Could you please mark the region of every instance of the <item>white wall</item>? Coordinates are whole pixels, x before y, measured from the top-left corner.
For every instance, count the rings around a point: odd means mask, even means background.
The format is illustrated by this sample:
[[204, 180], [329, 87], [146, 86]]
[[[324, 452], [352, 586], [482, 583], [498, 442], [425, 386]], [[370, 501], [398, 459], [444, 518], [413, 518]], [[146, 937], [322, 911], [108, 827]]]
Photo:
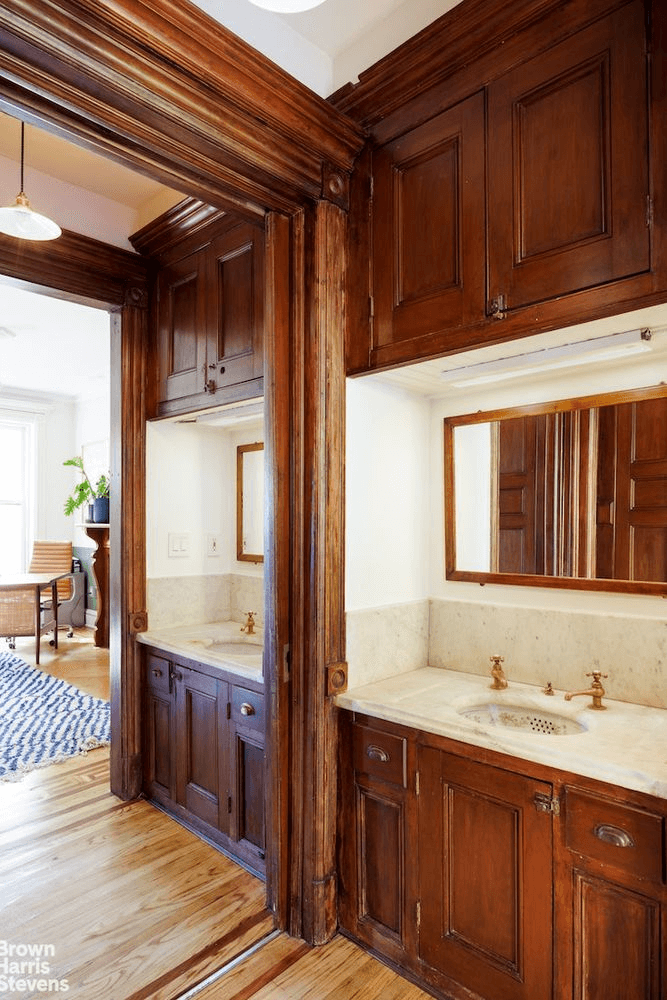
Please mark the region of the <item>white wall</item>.
[[[185, 423], [154, 421], [147, 425], [147, 577], [152, 578], [236, 573], [262, 577], [263, 566], [236, 560], [236, 445], [263, 439], [261, 430], [236, 429], [208, 426], [203, 423]], [[187, 535], [188, 553], [175, 557], [169, 555], [169, 534]], [[209, 555], [207, 543], [210, 534], [218, 536], [220, 542], [219, 555]]]
[[364, 378], [347, 382], [346, 503], [346, 609], [351, 610], [421, 600], [428, 596], [429, 454], [429, 407], [427, 402], [403, 391]]

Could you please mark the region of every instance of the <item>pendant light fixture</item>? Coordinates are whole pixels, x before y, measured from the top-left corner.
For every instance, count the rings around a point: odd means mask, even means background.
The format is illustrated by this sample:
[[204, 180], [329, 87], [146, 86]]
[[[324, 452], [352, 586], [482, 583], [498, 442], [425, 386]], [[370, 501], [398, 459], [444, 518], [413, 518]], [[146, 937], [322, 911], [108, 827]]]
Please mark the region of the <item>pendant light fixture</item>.
[[281, 13], [297, 13], [312, 9], [322, 4], [325, 0], [249, 0], [256, 6], [269, 11]]
[[14, 203], [10, 206], [0, 208], [0, 233], [20, 239], [38, 241], [46, 241], [58, 238], [61, 234], [61, 229], [57, 224], [48, 218], [32, 210], [24, 191], [24, 159], [25, 123], [21, 121], [21, 155], [20, 178], [20, 191]]

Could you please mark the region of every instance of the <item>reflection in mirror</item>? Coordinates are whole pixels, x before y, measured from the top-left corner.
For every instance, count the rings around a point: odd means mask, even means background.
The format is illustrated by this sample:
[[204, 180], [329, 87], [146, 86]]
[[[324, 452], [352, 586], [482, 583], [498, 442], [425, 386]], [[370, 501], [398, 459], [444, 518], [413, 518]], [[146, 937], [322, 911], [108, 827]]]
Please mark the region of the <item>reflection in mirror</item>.
[[263, 442], [237, 446], [237, 559], [241, 561], [263, 562], [264, 500], [264, 465]]
[[656, 593], [666, 593], [667, 571], [667, 386], [651, 388], [445, 419], [446, 574], [449, 579]]

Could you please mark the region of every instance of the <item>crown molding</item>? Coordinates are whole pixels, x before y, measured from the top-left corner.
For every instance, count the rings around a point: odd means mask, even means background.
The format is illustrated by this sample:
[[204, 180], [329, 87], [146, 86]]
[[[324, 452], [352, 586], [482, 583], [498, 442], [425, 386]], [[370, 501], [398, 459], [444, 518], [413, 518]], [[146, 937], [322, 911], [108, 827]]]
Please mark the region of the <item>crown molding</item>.
[[332, 164], [344, 175], [350, 171], [364, 138], [358, 126], [199, 9], [170, 0], [8, 0], [0, 6], [0, 96], [6, 108], [18, 108], [33, 115], [35, 121], [152, 176], [207, 203], [255, 217], [267, 210], [292, 211], [306, 200], [331, 197], [323, 187], [323, 163]]

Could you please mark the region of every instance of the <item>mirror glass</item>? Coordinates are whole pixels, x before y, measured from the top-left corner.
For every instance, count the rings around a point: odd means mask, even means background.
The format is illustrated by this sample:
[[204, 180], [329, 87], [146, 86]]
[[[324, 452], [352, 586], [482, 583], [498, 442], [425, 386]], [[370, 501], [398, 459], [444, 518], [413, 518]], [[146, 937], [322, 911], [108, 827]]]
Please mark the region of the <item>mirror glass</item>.
[[655, 593], [665, 593], [667, 577], [667, 386], [445, 418], [446, 574], [448, 579]]
[[264, 446], [262, 442], [237, 446], [237, 558], [242, 561], [263, 562], [264, 558], [263, 534], [264, 530]]

